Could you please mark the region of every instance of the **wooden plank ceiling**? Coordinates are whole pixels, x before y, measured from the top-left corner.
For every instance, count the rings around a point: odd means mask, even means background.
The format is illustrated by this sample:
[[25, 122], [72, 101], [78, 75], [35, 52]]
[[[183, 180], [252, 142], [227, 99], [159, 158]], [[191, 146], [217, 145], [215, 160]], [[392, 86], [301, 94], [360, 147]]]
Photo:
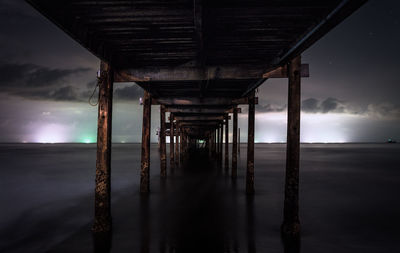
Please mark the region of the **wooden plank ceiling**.
[[[101, 59], [111, 63], [118, 72], [125, 73], [129, 78], [118, 80], [123, 81], [135, 80], [141, 86], [146, 89], [156, 98], [179, 97], [223, 97], [238, 98], [246, 95], [263, 82], [263, 74], [285, 64], [288, 59], [302, 52], [367, 1], [364, 0], [196, 0], [56, 0], [26, 0], [33, 6], [91, 52]], [[186, 69], [190, 69], [203, 78], [187, 78], [184, 74], [177, 82], [176, 73], [185, 73]], [[145, 80], [138, 79], [134, 76], [127, 74], [139, 69], [146, 70]]]

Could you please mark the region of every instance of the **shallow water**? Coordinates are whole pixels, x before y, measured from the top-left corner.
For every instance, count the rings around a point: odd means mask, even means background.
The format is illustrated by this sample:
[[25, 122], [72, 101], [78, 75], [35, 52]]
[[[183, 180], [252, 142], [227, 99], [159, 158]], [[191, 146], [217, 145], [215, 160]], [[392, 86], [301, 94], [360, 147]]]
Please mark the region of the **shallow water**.
[[[186, 165], [170, 170], [166, 181], [159, 178], [159, 157], [156, 145], [152, 145], [151, 168], [151, 194], [146, 198], [140, 197], [138, 190], [140, 162], [140, 144], [115, 144], [112, 150], [112, 202], [113, 228], [111, 252], [284, 252], [279, 231], [282, 220], [285, 155], [285, 144], [257, 144], [255, 154], [255, 183], [256, 193], [252, 199], [244, 194], [245, 181], [246, 146], [242, 145], [237, 181], [230, 178], [229, 172], [216, 168], [212, 161], [196, 156]], [[302, 227], [301, 252], [399, 252], [400, 204], [398, 200], [400, 177], [400, 144], [303, 144], [301, 151], [300, 194], [300, 215]], [[90, 230], [93, 216], [95, 161], [95, 144], [0, 144], [0, 180], [2, 191], [0, 195], [0, 252], [93, 252], [93, 240]]]

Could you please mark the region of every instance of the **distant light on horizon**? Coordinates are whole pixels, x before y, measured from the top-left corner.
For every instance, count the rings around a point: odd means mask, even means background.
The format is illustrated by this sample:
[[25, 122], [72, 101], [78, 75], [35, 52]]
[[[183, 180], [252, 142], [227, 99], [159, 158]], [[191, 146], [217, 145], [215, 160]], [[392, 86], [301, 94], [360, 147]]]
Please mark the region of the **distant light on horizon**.
[[65, 126], [60, 124], [46, 124], [48, 125], [41, 126], [38, 131], [35, 135], [35, 141], [33, 142], [44, 143], [61, 143], [68, 142], [67, 130]]

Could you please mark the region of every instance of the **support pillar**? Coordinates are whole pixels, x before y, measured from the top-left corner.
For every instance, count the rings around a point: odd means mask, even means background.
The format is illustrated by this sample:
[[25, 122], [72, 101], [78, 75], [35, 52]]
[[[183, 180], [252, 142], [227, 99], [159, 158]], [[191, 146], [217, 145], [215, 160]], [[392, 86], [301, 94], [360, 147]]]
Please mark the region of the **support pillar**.
[[287, 138], [286, 167], [285, 189], [284, 210], [284, 219], [282, 227], [282, 234], [285, 236], [296, 237], [300, 234], [299, 207], [299, 162], [300, 140], [300, 129], [301, 81], [300, 71], [301, 65], [301, 56], [298, 56], [291, 60], [288, 65], [289, 86], [288, 93], [288, 115]]
[[219, 155], [218, 159], [219, 161], [219, 165], [222, 169], [223, 153], [223, 123], [221, 123], [219, 129], [220, 127], [220, 131], [219, 148]]
[[254, 192], [254, 148], [255, 116], [255, 96], [254, 92], [250, 95], [249, 100], [248, 121], [248, 133], [247, 154], [247, 161], [246, 182], [246, 193], [249, 194], [253, 194]]
[[227, 114], [225, 117], [225, 170], [228, 170], [229, 168], [229, 117]]
[[175, 153], [175, 164], [178, 165], [180, 160], [180, 154], [179, 150], [180, 144], [180, 132], [178, 124], [178, 122], [176, 122], [176, 136]]
[[233, 113], [233, 137], [232, 156], [232, 177], [235, 178], [237, 177], [237, 131], [238, 119], [237, 112], [238, 112], [237, 108], [234, 108]]
[[240, 149], [241, 145], [240, 138], [240, 128], [238, 128], [238, 154], [240, 157]]
[[151, 95], [146, 91], [144, 92], [143, 111], [142, 136], [141, 162], [141, 170], [140, 193], [149, 193], [150, 179], [149, 175], [150, 165], [150, 137], [151, 115]]
[[96, 168], [95, 189], [95, 216], [92, 231], [96, 233], [106, 233], [111, 231], [111, 195], [110, 197], [111, 189], [111, 145], [112, 111], [113, 81], [113, 71], [110, 65], [102, 61], [100, 65], [100, 76], [98, 80], [99, 89], [98, 110], [97, 148]]
[[174, 135], [175, 137], [174, 128], [174, 122], [173, 115], [171, 112], [170, 117], [170, 167], [173, 168], [174, 166]]
[[160, 105], [160, 135], [159, 133], [160, 141], [160, 175], [161, 177], [165, 177], [167, 176], [166, 163], [166, 136], [165, 132], [166, 130], [165, 113], [165, 107], [164, 105]]

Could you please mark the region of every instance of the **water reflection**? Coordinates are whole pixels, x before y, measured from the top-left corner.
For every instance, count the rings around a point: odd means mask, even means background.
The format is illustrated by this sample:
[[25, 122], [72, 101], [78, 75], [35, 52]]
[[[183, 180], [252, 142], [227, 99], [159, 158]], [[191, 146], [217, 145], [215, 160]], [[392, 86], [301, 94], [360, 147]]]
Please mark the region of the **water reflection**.
[[[175, 173], [164, 179], [158, 179], [158, 184], [153, 181], [152, 192], [148, 195], [140, 195], [135, 199], [131, 200], [139, 213], [125, 219], [132, 219], [134, 231], [119, 229], [118, 233], [127, 232], [132, 240], [139, 239], [139, 241], [134, 243], [136, 248], [133, 252], [149, 253], [154, 252], [166, 253], [181, 252], [245, 252], [249, 253], [262, 252], [267, 249], [259, 248], [269, 240], [261, 231], [266, 231], [261, 226], [256, 218], [256, 204], [259, 205], [260, 201], [269, 201], [265, 199], [256, 199], [257, 196], [245, 194], [244, 187], [240, 182], [240, 178], [232, 180], [230, 176], [222, 173], [223, 169], [219, 168], [214, 162], [207, 159], [208, 154], [199, 152], [189, 157], [182, 167], [175, 167]], [[111, 235], [103, 235], [95, 238], [95, 253], [111, 252]], [[281, 251], [287, 253], [300, 253], [300, 239], [285, 238]], [[118, 224], [121, 229], [124, 224]], [[120, 240], [118, 244], [124, 242]]]
[[93, 245], [94, 253], [106, 253], [110, 252], [112, 244], [112, 233], [110, 232], [101, 232], [99, 233], [93, 233]]

